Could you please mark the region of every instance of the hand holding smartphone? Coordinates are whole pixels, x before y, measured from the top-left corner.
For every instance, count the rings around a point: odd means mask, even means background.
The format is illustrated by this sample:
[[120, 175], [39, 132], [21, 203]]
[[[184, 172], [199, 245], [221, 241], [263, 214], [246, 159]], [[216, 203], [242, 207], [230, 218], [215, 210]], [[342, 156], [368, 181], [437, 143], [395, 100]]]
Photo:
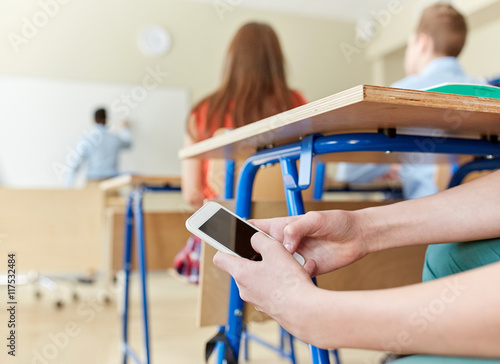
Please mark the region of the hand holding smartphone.
[[[262, 260], [261, 256], [251, 247], [251, 237], [257, 232], [261, 232], [274, 239], [264, 232], [250, 224], [219, 204], [214, 202], [208, 202], [186, 220], [186, 227], [190, 232], [220, 251], [252, 260]], [[294, 253], [293, 256], [303, 266], [306, 260], [298, 253]]]

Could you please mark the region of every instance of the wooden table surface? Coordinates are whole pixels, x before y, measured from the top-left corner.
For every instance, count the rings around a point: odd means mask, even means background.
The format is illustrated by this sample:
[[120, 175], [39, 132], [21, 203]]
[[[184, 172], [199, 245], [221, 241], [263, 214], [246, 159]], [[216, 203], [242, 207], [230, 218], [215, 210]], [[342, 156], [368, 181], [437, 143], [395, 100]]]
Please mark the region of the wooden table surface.
[[[442, 136], [443, 131], [449, 136], [462, 136], [478, 138], [482, 135], [500, 135], [500, 100], [496, 99], [448, 94], [425, 91], [418, 91], [366, 85], [360, 85], [347, 90], [256, 122], [198, 143], [179, 151], [179, 158], [221, 158], [244, 159], [254, 153], [257, 148], [272, 144], [277, 145], [297, 140], [303, 136], [315, 133], [320, 133], [325, 135], [358, 132], [375, 132], [380, 128], [395, 128], [401, 131], [401, 128], [433, 129], [424, 131], [431, 135]], [[397, 157], [390, 158], [382, 152], [333, 153], [328, 159], [341, 161], [384, 162], [397, 161]]]
[[98, 185], [101, 190], [108, 191], [114, 190], [129, 186], [133, 187], [138, 185], [159, 186], [169, 185], [172, 186], [180, 186], [181, 182], [181, 176], [165, 176], [131, 175], [123, 175], [112, 178], [105, 180]]

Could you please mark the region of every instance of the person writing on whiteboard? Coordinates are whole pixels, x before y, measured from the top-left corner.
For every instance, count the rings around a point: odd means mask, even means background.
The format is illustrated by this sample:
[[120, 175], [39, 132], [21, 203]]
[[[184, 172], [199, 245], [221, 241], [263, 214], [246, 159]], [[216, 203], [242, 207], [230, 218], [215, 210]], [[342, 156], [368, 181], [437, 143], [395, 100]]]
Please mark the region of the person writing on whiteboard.
[[[465, 44], [467, 33], [467, 26], [464, 16], [449, 4], [437, 3], [426, 8], [423, 12], [416, 30], [409, 38], [406, 49], [404, 66], [407, 77], [391, 85], [392, 87], [418, 90], [430, 88], [439, 84], [450, 83], [487, 84], [484, 80], [471, 77], [464, 72], [457, 59]], [[435, 181], [437, 167], [433, 164], [376, 165], [372, 164], [338, 163], [336, 179], [343, 182], [352, 183], [368, 183], [377, 179], [400, 179], [402, 183], [403, 197], [407, 199], [422, 197], [438, 192], [438, 187]], [[416, 132], [406, 130], [405, 132]]]
[[[227, 54], [222, 82], [216, 91], [203, 99], [194, 106], [187, 122], [187, 130], [184, 146], [186, 147], [211, 137], [220, 129], [231, 129], [240, 127], [307, 103], [300, 93], [289, 88], [286, 80], [283, 55], [277, 35], [269, 25], [254, 22], [246, 24], [240, 28], [232, 40]], [[182, 162], [182, 193], [185, 201], [195, 208], [201, 207], [204, 200], [216, 197], [216, 193], [209, 181], [209, 160], [187, 159]]]
[[[215, 265], [231, 274], [238, 285], [241, 298], [272, 317], [289, 332], [304, 341], [321, 348], [357, 348], [396, 352], [400, 354], [417, 354], [455, 356], [451, 358], [418, 355], [397, 360], [398, 364], [452, 363], [456, 364], [497, 363], [500, 356], [500, 288], [500, 240], [491, 240], [500, 236], [500, 188], [500, 170], [485, 177], [433, 195], [384, 206], [354, 211], [332, 211], [310, 212], [300, 216], [250, 221], [280, 242], [260, 233], [254, 234], [251, 240], [253, 248], [262, 255], [262, 261], [257, 262], [219, 252], [214, 257]], [[453, 256], [428, 262], [424, 270], [428, 282], [397, 288], [367, 291], [328, 291], [315, 286], [309, 278], [329, 272], [350, 264], [373, 252], [398, 247], [422, 244], [454, 246]], [[304, 257], [306, 263], [302, 267], [290, 254], [296, 251]], [[476, 246], [484, 246], [488, 243], [488, 250], [479, 255]], [[465, 357], [498, 358], [483, 361]]]
[[77, 173], [82, 164], [87, 160], [87, 184], [95, 182], [118, 175], [119, 171], [118, 166], [120, 151], [132, 147], [132, 136], [127, 122], [123, 122], [123, 128], [116, 134], [109, 131], [106, 126], [107, 114], [105, 109], [100, 108], [95, 111], [94, 116], [95, 126], [91, 131], [81, 138], [77, 145], [76, 152], [76, 157], [71, 166], [67, 176], [66, 183], [68, 187], [74, 186]]

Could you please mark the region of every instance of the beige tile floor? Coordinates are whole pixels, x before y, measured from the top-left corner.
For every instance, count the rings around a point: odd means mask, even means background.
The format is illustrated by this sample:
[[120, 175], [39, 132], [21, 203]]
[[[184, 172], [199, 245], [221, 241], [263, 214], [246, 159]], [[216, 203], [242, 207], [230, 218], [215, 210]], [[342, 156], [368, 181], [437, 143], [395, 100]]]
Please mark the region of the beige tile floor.
[[[99, 301], [103, 294], [111, 291], [93, 285], [77, 287], [81, 298], [76, 302], [69, 301], [69, 290], [64, 294], [67, 301], [63, 308], [57, 310], [51, 297], [46, 295], [39, 299], [34, 298], [33, 287], [25, 286], [18, 286], [17, 339], [16, 358], [8, 356], [5, 345], [1, 345], [0, 363], [44, 364], [97, 363], [122, 363], [120, 351], [120, 319], [116, 300], [107, 306]], [[216, 331], [215, 327], [197, 328], [195, 324], [197, 287], [186, 283], [167, 272], [157, 272], [149, 275], [148, 286], [150, 297], [150, 306], [152, 362], [165, 364], [204, 363], [204, 344]], [[136, 277], [133, 277], [131, 289], [130, 342], [140, 353], [142, 333]], [[355, 350], [341, 350], [342, 364], [378, 364], [383, 353]], [[289, 363], [273, 352], [254, 343], [250, 347], [250, 364]], [[251, 330], [262, 337], [277, 342], [278, 336], [277, 325], [273, 322], [251, 324]], [[300, 342], [296, 344], [298, 364], [311, 363], [307, 346]], [[5, 338], [7, 333], [7, 317], [4, 307], [0, 315], [0, 337]]]

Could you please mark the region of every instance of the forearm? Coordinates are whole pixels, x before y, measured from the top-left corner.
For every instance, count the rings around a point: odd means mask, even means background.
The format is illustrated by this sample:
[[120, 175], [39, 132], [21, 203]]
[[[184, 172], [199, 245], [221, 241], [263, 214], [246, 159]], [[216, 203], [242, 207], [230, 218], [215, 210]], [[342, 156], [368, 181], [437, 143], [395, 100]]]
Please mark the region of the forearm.
[[74, 160], [72, 165], [68, 166], [66, 171], [62, 174], [63, 178], [63, 182], [66, 188], [73, 188], [75, 185], [77, 175], [80, 168], [83, 162], [83, 158], [80, 154], [77, 159]]
[[64, 176], [63, 182], [65, 187], [67, 188], [71, 188], [74, 187], [76, 178], [77, 170], [78, 169], [71, 168]]
[[187, 159], [182, 162], [182, 169], [181, 190], [183, 198], [187, 203], [196, 208], [202, 207], [204, 199], [202, 188], [201, 161], [193, 159]]
[[336, 180], [343, 182], [352, 183], [368, 183], [382, 176], [388, 172], [391, 166], [392, 165], [386, 164], [372, 164], [350, 163], [339, 163], [337, 167]]
[[122, 144], [122, 147], [126, 149], [131, 147], [133, 141], [131, 132], [129, 128], [128, 127], [121, 129], [119, 136], [121, 140]]
[[500, 301], [500, 292], [497, 288], [500, 284], [500, 262], [476, 270], [422, 284], [386, 290], [351, 292], [338, 292], [316, 289], [313, 295], [300, 295], [295, 314], [296, 319], [284, 324], [285, 328], [303, 340], [323, 348], [360, 348], [405, 353], [500, 357], [500, 317], [497, 312]]
[[474, 240], [492, 238], [500, 236], [500, 225], [496, 219], [500, 214], [500, 172], [496, 172], [491, 175], [455, 188], [430, 196], [386, 206], [361, 210], [353, 214], [354, 218], [362, 224], [362, 230], [370, 251], [374, 251], [399, 246]]

